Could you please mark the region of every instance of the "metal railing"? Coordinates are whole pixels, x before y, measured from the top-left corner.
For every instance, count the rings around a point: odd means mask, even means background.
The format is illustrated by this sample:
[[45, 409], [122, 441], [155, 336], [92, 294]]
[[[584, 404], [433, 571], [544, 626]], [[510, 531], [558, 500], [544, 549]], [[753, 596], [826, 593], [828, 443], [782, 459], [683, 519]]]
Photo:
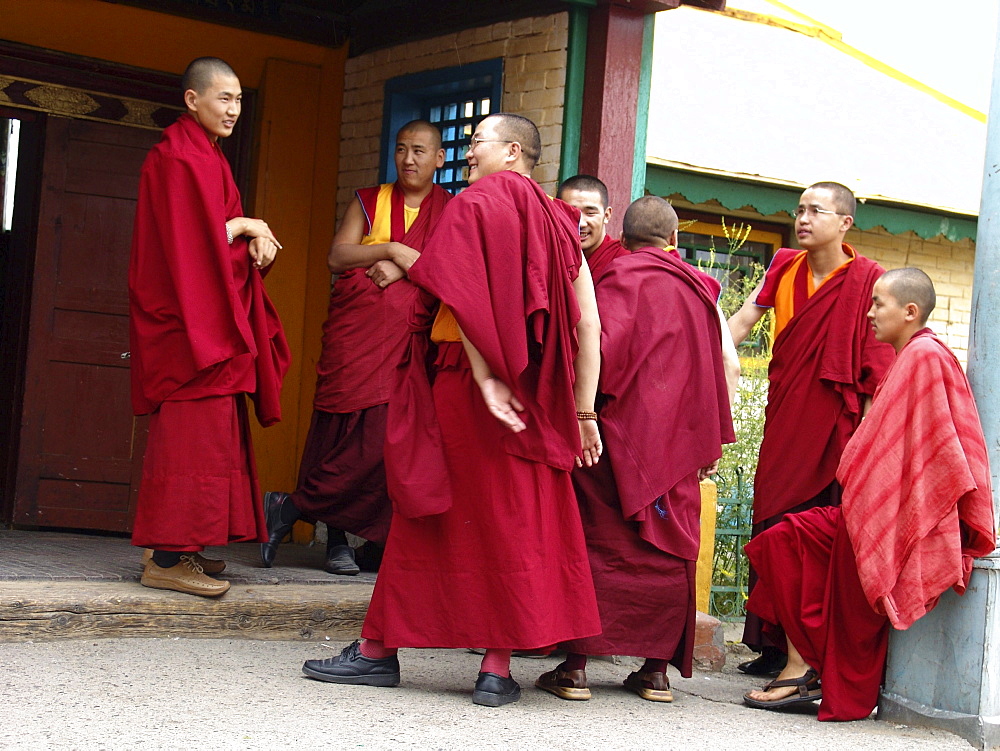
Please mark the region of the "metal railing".
[[744, 619], [749, 564], [742, 547], [750, 539], [753, 491], [752, 484], [745, 483], [743, 468], [738, 466], [735, 471], [735, 478], [720, 477], [712, 580], [709, 605], [710, 614], [722, 620], [736, 621]]

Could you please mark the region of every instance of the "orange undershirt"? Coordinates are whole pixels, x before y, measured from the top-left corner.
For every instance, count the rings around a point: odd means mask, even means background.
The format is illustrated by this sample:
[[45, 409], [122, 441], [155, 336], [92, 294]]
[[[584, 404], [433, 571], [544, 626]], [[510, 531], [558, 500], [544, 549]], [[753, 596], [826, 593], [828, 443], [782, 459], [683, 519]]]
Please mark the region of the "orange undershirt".
[[[798, 257], [791, 262], [779, 281], [775, 295], [774, 314], [774, 328], [772, 341], [776, 338], [795, 315], [795, 283], [802, 264], [806, 262], [807, 251], [802, 251]], [[850, 258], [827, 275], [816, 286], [811, 269], [806, 275], [806, 295], [808, 299], [827, 281], [836, 275], [845, 271], [847, 267], [855, 258], [855, 251], [850, 246], [844, 245], [845, 250], [850, 254]]]

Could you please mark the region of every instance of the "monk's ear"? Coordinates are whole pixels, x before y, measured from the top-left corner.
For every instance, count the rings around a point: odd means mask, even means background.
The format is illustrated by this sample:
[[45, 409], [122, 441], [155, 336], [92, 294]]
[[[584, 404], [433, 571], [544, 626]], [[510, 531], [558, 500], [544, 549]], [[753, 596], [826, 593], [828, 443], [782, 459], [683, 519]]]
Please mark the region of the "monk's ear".
[[523, 153], [522, 145], [517, 141], [513, 141], [507, 145], [509, 149], [510, 149], [508, 159], [511, 163], [516, 163], [520, 158]]
[[184, 92], [184, 102], [188, 110], [193, 112], [197, 111], [198, 94], [193, 89], [189, 89]]
[[445, 161], [446, 155], [444, 148], [439, 149], [436, 157], [436, 167], [439, 168], [443, 167]]
[[611, 218], [612, 214], [612, 206], [605, 209], [603, 221], [604, 224], [608, 224]]
[[841, 227], [841, 231], [846, 233], [854, 224], [854, 217], [846, 215], [841, 218], [843, 219]]
[[668, 245], [675, 247], [673, 248], [678, 248], [679, 238], [679, 231], [675, 228], [668, 239]]
[[920, 316], [920, 310], [916, 303], [912, 302], [906, 304], [904, 311], [905, 319], [908, 321], [919, 320]]

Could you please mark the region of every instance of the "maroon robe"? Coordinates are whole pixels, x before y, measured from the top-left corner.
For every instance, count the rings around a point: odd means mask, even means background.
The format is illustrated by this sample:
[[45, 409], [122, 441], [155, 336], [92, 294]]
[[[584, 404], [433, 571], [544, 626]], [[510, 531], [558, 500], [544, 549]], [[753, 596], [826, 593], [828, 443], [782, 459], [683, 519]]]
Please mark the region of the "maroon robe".
[[[385, 543], [391, 518], [391, 506], [387, 492], [383, 454], [386, 419], [395, 369], [408, 338], [407, 317], [415, 299], [416, 289], [406, 277], [383, 289], [376, 286], [365, 274], [366, 268], [354, 268], [339, 276], [332, 290], [327, 319], [323, 328], [323, 349], [318, 365], [313, 417], [300, 464], [297, 488], [291, 497], [293, 505], [307, 518], [379, 543]], [[407, 231], [405, 227], [403, 190], [395, 184], [389, 206], [390, 241], [400, 242], [419, 251], [451, 196], [436, 184], [421, 203], [419, 213]], [[357, 191], [357, 197], [366, 215], [368, 235], [374, 222], [379, 186]]]
[[506, 171], [481, 178], [449, 204], [409, 277], [450, 308], [462, 329], [496, 375], [511, 387], [525, 406], [526, 430], [514, 435], [489, 414], [459, 341], [439, 345], [431, 387], [425, 363], [426, 330], [413, 334], [424, 346], [413, 346], [399, 371], [399, 399], [391, 400], [385, 457], [395, 515], [362, 636], [383, 641], [387, 647], [441, 647], [542, 648], [564, 640], [597, 634], [600, 625], [582, 530], [569, 472], [580, 446], [573, 391], [573, 362], [577, 349], [575, 327], [580, 315], [572, 284], [581, 262], [577, 211], [547, 197], [529, 177]]
[[630, 251], [626, 248], [618, 241], [611, 238], [611, 236], [606, 234], [601, 244], [593, 250], [589, 257], [586, 259], [591, 272], [592, 278], [596, 281], [604, 272], [612, 261], [622, 256], [629, 255]]
[[[289, 352], [278, 316], [264, 290], [261, 273], [252, 267], [245, 236], [228, 245], [224, 222], [244, 214], [227, 159], [196, 120], [184, 113], [149, 153], [141, 173], [129, 275], [132, 402], [136, 414], [153, 414], [133, 534], [133, 544], [167, 550], [196, 550], [233, 541], [267, 540], [242, 395], [251, 393], [259, 422], [266, 426], [280, 420], [280, 384], [289, 364]], [[209, 447], [197, 435], [202, 431], [216, 441]]]
[[[861, 421], [864, 399], [871, 396], [895, 356], [891, 345], [876, 341], [867, 317], [874, 283], [885, 269], [857, 253], [844, 271], [828, 279], [810, 298], [805, 298], [805, 278], [796, 279], [796, 313], [774, 341], [769, 372], [769, 389], [763, 438], [754, 482], [753, 531], [754, 537], [778, 522], [784, 514], [839, 503], [840, 491], [835, 475], [843, 448]], [[782, 249], [774, 256], [756, 304], [772, 307], [779, 280], [800, 251]], [[756, 616], [748, 614], [743, 641], [755, 649], [765, 645]], [[750, 569], [750, 590], [756, 583], [756, 572]], [[799, 274], [809, 274], [808, 262], [801, 264]], [[774, 645], [783, 648], [783, 638]]]
[[627, 654], [671, 660], [686, 677], [691, 674], [695, 619], [694, 576], [700, 541], [700, 489], [696, 472], [721, 457], [722, 444], [734, 441], [722, 355], [720, 319], [715, 304], [719, 284], [682, 261], [675, 253], [656, 248], [644, 248], [611, 263], [595, 285], [602, 324], [601, 423], [606, 445], [605, 455], [596, 467], [576, 469], [573, 473], [602, 620], [603, 635], [563, 644], [568, 651], [589, 654]]
[[780, 624], [807, 663], [820, 673], [823, 691], [819, 720], [853, 720], [867, 717], [875, 707], [884, 670], [889, 625], [902, 629], [933, 608], [946, 588], [965, 592], [973, 557], [990, 553], [995, 545], [995, 529], [986, 446], [969, 385], [954, 355], [926, 328], [908, 341], [877, 391], [872, 409], [845, 449], [837, 475], [845, 491], [841, 508], [819, 508], [788, 516], [746, 545], [746, 553], [761, 576], [746, 606], [770, 624]]

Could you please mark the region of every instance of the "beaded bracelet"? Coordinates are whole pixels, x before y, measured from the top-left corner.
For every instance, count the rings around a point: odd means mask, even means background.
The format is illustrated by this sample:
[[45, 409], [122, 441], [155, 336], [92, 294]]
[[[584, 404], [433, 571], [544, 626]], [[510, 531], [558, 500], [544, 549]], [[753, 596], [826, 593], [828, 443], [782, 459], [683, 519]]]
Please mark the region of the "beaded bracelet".
[[581, 411], [576, 411], [576, 415], [579, 420], [597, 420], [598, 416], [596, 412], [592, 411]]

